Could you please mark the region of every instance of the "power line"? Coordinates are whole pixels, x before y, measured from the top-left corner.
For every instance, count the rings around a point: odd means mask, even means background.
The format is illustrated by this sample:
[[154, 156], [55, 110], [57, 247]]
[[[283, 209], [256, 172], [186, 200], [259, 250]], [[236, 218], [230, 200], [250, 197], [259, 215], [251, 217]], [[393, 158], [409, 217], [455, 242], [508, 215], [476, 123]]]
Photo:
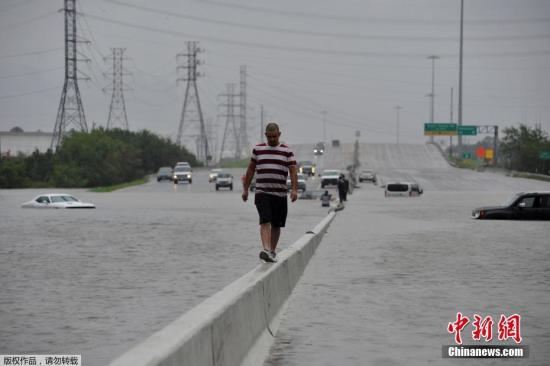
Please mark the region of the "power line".
[[[241, 41], [181, 32], [168, 30], [127, 22], [111, 19], [95, 15], [88, 14], [89, 18], [104, 22], [121, 25], [126, 27], [144, 30], [173, 36], [199, 39], [206, 40], [217, 43], [230, 44], [253, 48], [304, 53], [319, 54], [336, 56], [340, 57], [345, 56], [351, 56], [375, 58], [423, 58], [426, 54], [373, 52], [365, 51], [339, 50], [331, 51], [325, 49], [308, 47], [298, 47], [271, 45], [267, 45], [262, 43]], [[482, 58], [483, 57], [514, 57], [543, 56], [550, 55], [550, 50], [537, 50], [539, 51], [508, 52], [477, 54], [469, 54], [470, 57]], [[457, 54], [440, 54], [440, 58], [455, 58]]]
[[59, 88], [57, 85], [56, 87], [52, 87], [43, 89], [36, 90], [28, 92], [10, 95], [8, 95], [0, 96], [0, 100], [2, 100], [20, 97], [29, 95], [36, 94], [59, 89]]
[[7, 31], [14, 30], [20, 27], [44, 18], [46, 18], [52, 15], [57, 14], [57, 11], [52, 11], [54, 12], [49, 12], [42, 15], [37, 16], [12, 25], [5, 25], [0, 27], [0, 30]]
[[[214, 24], [236, 28], [258, 30], [280, 33], [320, 37], [326, 37], [350, 39], [390, 41], [400, 41], [441, 42], [457, 42], [457, 36], [447, 37], [421, 36], [402, 36], [380, 35], [368, 35], [353, 33], [339, 33], [319, 31], [312, 31], [277, 27], [261, 25], [254, 25], [209, 18], [163, 10], [128, 3], [115, 0], [105, 0], [108, 2], [121, 6], [135, 9], [155, 14], [183, 19], [197, 21], [195, 22]], [[535, 34], [533, 35], [519, 35], [505, 36], [501, 35], [495, 36], [475, 37], [467, 38], [468, 41], [498, 41], [519, 40], [550, 39], [550, 34]]]
[[[207, 0], [202, 0], [198, 3], [212, 5], [220, 7], [230, 8], [264, 13], [277, 14], [287, 16], [341, 21], [367, 23], [393, 23], [402, 24], [406, 23], [413, 24], [419, 24], [423, 25], [428, 24], [455, 26], [456, 19], [436, 20], [438, 19], [420, 19], [402, 18], [398, 19], [392, 18], [381, 18], [363, 17], [343, 15], [332, 15], [317, 13], [311, 13], [296, 11], [292, 11], [255, 6], [230, 3], [225, 3], [217, 1]], [[535, 18], [515, 19], [480, 19], [467, 21], [464, 23], [479, 25], [498, 25], [516, 23], [546, 23], [550, 22], [550, 18], [542, 17]]]
[[57, 51], [65, 49], [62, 47], [58, 47], [56, 48], [52, 48], [44, 50], [30, 52], [15, 54], [2, 56], [1, 55], [0, 60], [11, 58], [14, 58], [21, 57], [39, 55]]
[[55, 71], [64, 69], [64, 67], [54, 67], [56, 68], [52, 68], [34, 71], [21, 74], [10, 75], [0, 76], [0, 79], [5, 79], [22, 77], [26, 76], [33, 75], [50, 72], [51, 71]]

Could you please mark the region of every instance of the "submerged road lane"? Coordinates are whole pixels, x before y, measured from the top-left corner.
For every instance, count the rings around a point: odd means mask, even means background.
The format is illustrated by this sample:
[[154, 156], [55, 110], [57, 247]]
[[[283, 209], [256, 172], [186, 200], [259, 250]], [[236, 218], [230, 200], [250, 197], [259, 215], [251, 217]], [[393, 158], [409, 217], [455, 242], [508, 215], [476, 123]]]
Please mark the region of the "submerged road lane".
[[[481, 221], [470, 219], [471, 209], [477, 206], [502, 203], [515, 192], [536, 189], [550, 191], [550, 183], [456, 169], [444, 165], [438, 151], [422, 145], [401, 146], [399, 150], [389, 145], [368, 145], [362, 152], [361, 160], [365, 166], [373, 166], [386, 177], [416, 179], [425, 185], [425, 193], [422, 197], [385, 198], [382, 188], [366, 182], [351, 195], [345, 209], [337, 215], [291, 298], [266, 366], [351, 365], [477, 365], [482, 363], [475, 359], [450, 360], [441, 358], [441, 346], [453, 344], [453, 335], [446, 332], [447, 324], [456, 320], [456, 313], [461, 312], [472, 319], [474, 314], [491, 315], [495, 321], [492, 344], [499, 344], [497, 325], [500, 315], [517, 313], [522, 316], [523, 344], [530, 346], [530, 358], [522, 360], [513, 360], [511, 364], [532, 365], [546, 365], [550, 356], [549, 319], [550, 295], [550, 269], [549, 222]], [[462, 333], [466, 344], [473, 343], [471, 335], [472, 328], [469, 324]], [[504, 360], [494, 359], [481, 362], [488, 365], [502, 365]]]
[[[147, 184], [109, 193], [93, 193], [82, 190], [52, 190], [73, 193], [77, 198], [97, 204], [96, 210], [75, 210], [21, 209], [20, 204], [47, 190], [0, 190], [0, 353], [82, 354], [86, 366], [102, 366], [177, 318], [185, 312], [259, 264], [258, 255], [260, 248], [257, 215], [252, 196], [246, 204], [241, 201], [239, 177], [243, 170], [232, 170], [237, 181], [233, 192], [227, 190], [216, 192], [213, 185], [207, 183], [207, 170], [195, 170], [193, 185], [151, 181]], [[319, 201], [299, 201], [290, 205], [287, 226], [282, 232], [280, 248], [284, 249], [320, 221], [328, 210], [320, 208]]]

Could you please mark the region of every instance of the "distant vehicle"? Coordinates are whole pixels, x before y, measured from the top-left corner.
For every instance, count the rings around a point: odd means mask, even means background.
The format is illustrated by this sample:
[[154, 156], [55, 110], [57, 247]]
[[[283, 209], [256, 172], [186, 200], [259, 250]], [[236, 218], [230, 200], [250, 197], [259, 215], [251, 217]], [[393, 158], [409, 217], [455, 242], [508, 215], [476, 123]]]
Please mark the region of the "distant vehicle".
[[233, 177], [231, 174], [222, 172], [217, 174], [216, 182], [215, 186], [216, 190], [218, 190], [223, 187], [224, 188], [228, 188], [233, 191]]
[[224, 170], [220, 169], [212, 169], [209, 174], [209, 178], [208, 179], [209, 183], [211, 182], [215, 182], [218, 174]]
[[512, 197], [505, 203], [501, 206], [483, 207], [477, 208], [472, 211], [472, 218], [477, 219], [498, 219], [521, 220], [550, 220], [550, 192], [523, 192], [517, 194]]
[[312, 162], [308, 161], [300, 161], [298, 164], [298, 172], [308, 176], [314, 176], [315, 174], [315, 170], [316, 170], [315, 166]]
[[176, 185], [180, 182], [185, 181], [189, 183], [190, 185], [192, 182], [192, 172], [190, 168], [185, 166], [176, 166], [174, 169], [173, 176], [173, 180]]
[[370, 170], [363, 170], [359, 175], [358, 180], [359, 178], [359, 182], [371, 182], [376, 183], [376, 176], [374, 172]]
[[409, 182], [388, 182], [385, 186], [385, 197], [404, 197], [417, 196], [422, 195], [423, 191], [417, 183]]
[[183, 166], [191, 168], [191, 165], [187, 162], [177, 162], [176, 164], [176, 168], [178, 166]]
[[340, 147], [340, 141], [338, 140], [332, 140], [332, 147]]
[[[304, 174], [297, 174], [298, 179], [297, 186], [298, 191], [306, 191], [306, 178]], [[291, 190], [291, 183], [290, 176], [288, 176], [286, 181], [287, 189]]]
[[341, 173], [340, 170], [324, 170], [321, 175], [321, 188], [324, 188], [328, 186], [337, 186], [338, 182], [338, 179]]
[[173, 178], [173, 171], [171, 167], [160, 167], [157, 174], [157, 181], [159, 182], [163, 180], [172, 180]]
[[47, 193], [35, 197], [33, 200], [23, 203], [21, 207], [26, 208], [51, 208], [58, 209], [63, 208], [70, 209], [85, 208], [90, 209], [96, 206], [92, 203], [88, 203], [82, 202], [73, 196], [68, 194], [60, 193]]
[[314, 155], [323, 155], [325, 150], [325, 147], [324, 142], [318, 142], [315, 146], [313, 151], [314, 153]]

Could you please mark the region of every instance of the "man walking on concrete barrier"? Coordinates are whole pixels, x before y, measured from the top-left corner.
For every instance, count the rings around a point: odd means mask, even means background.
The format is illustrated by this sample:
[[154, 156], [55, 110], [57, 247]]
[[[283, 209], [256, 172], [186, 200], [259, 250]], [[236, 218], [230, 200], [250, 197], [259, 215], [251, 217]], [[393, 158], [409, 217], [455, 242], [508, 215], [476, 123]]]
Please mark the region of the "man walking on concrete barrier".
[[297, 201], [297, 171], [295, 158], [293, 153], [288, 146], [279, 142], [281, 133], [276, 123], [269, 123], [266, 127], [265, 135], [268, 143], [261, 143], [254, 147], [249, 165], [245, 177], [242, 196], [243, 201], [247, 201], [249, 189], [254, 173], [256, 176], [255, 197], [254, 201], [259, 215], [260, 233], [263, 249], [260, 253], [260, 259], [266, 262], [276, 262], [276, 249], [280, 235], [281, 227], [285, 226], [287, 214], [287, 194], [286, 179], [290, 171], [291, 187], [290, 197], [292, 202]]

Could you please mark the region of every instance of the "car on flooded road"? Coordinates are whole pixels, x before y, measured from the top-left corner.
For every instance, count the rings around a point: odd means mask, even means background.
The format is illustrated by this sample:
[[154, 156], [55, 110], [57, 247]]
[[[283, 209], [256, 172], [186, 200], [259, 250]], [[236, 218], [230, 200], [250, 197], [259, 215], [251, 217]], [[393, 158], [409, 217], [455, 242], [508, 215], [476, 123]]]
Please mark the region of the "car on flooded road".
[[60, 193], [47, 193], [35, 197], [33, 200], [26, 202], [21, 205], [22, 208], [40, 208], [63, 209], [88, 209], [95, 208], [95, 205], [93, 203], [89, 203], [83, 202], [78, 199], [70, 194]]
[[523, 192], [515, 195], [501, 206], [491, 206], [475, 208], [472, 212], [472, 218], [477, 219], [497, 219], [520, 220], [550, 220], [550, 192]]
[[[297, 190], [302, 192], [306, 191], [306, 178], [304, 174], [297, 174]], [[287, 188], [289, 191], [291, 188], [291, 180], [289, 175], [286, 182]]]
[[338, 184], [338, 180], [340, 176], [341, 172], [340, 170], [324, 170], [321, 175], [321, 188], [324, 188], [328, 186], [337, 186]]
[[233, 175], [226, 173], [221, 172], [217, 174], [217, 176], [215, 186], [216, 191], [220, 189], [221, 188], [228, 188], [233, 191]]
[[301, 161], [298, 163], [298, 167], [299, 173], [309, 176], [314, 176], [315, 174], [315, 166], [312, 162], [308, 161]]
[[175, 167], [173, 173], [173, 182], [176, 184], [183, 181], [188, 182], [190, 185], [192, 182], [192, 172], [190, 167], [180, 165]]
[[359, 182], [371, 182], [376, 183], [376, 177], [375, 173], [371, 170], [363, 170], [359, 175]]
[[159, 182], [163, 180], [169, 180], [169, 181], [173, 179], [173, 171], [171, 167], [160, 167], [157, 174], [157, 182]]
[[222, 172], [224, 170], [217, 168], [210, 170], [208, 179], [209, 183], [214, 182], [216, 181], [218, 174]]

